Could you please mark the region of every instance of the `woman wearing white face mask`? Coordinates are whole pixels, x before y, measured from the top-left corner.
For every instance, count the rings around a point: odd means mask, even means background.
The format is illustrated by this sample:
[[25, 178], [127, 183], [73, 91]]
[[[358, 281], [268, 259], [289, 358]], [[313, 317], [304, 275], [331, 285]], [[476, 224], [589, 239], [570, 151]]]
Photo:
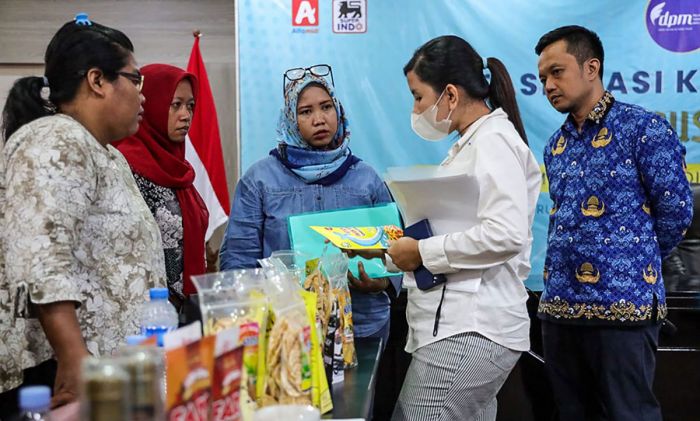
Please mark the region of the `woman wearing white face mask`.
[[[406, 272], [403, 283], [408, 289], [407, 317], [409, 332], [406, 349], [413, 357], [393, 416], [393, 420], [494, 420], [496, 416], [496, 395], [523, 351], [529, 350], [529, 319], [525, 303], [527, 296], [523, 283], [530, 270], [529, 258], [532, 241], [531, 227], [541, 183], [540, 169], [527, 145], [515, 98], [512, 82], [503, 64], [493, 57], [485, 62], [467, 42], [455, 36], [443, 36], [430, 41], [417, 50], [404, 69], [414, 100], [412, 127], [419, 136], [430, 141], [441, 140], [456, 130], [460, 136], [437, 171], [461, 172], [476, 186], [473, 196], [460, 198], [466, 204], [454, 220], [476, 221], [469, 229], [453, 232], [443, 232], [433, 227], [434, 236], [420, 241], [407, 237], [394, 242], [387, 252], [394, 265]], [[411, 272], [423, 264], [432, 274], [446, 274], [447, 282], [427, 290], [418, 289]], [[490, 82], [484, 74], [486, 66], [491, 73]]]

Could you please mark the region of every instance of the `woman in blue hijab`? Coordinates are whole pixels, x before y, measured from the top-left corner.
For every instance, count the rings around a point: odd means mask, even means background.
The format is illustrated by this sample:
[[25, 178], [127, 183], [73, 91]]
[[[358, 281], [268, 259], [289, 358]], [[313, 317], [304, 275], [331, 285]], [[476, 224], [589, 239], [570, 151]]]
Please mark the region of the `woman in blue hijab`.
[[[269, 257], [273, 251], [290, 248], [287, 221], [288, 216], [303, 213], [382, 204], [392, 201], [383, 182], [372, 168], [353, 155], [349, 147], [350, 135], [348, 120], [340, 101], [336, 98], [333, 86], [324, 76], [332, 76], [330, 66], [317, 65], [309, 68], [290, 69], [285, 74], [284, 94], [285, 102], [280, 114], [277, 131], [277, 147], [266, 157], [252, 165], [238, 182], [232, 205], [229, 223], [222, 245], [220, 257], [221, 270], [256, 267], [258, 259]], [[349, 273], [355, 337], [382, 337], [385, 344], [389, 331], [389, 297], [385, 291], [391, 283], [388, 278], [370, 279], [360, 264], [359, 280]]]

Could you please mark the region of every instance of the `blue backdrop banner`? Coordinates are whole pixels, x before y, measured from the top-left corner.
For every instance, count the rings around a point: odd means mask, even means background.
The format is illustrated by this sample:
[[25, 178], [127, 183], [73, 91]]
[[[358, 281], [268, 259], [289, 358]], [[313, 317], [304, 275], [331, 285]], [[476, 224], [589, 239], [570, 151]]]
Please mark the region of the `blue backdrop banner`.
[[[413, 101], [401, 69], [417, 47], [439, 35], [454, 34], [468, 40], [483, 57], [500, 57], [511, 74], [532, 150], [541, 163], [544, 143], [566, 118], [549, 106], [537, 77], [537, 58], [534, 48], [540, 36], [557, 26], [572, 24], [582, 25], [598, 33], [606, 47], [604, 85], [621, 101], [638, 104], [666, 116], [687, 148], [688, 178], [700, 183], [700, 2], [696, 0], [633, 0], [614, 2], [603, 0], [578, 1], [518, 0], [237, 0], [241, 166], [244, 171], [276, 145], [275, 130], [278, 115], [283, 103], [282, 76], [286, 69], [323, 63], [331, 65], [337, 94], [345, 107], [352, 131], [351, 150], [381, 173], [389, 166], [440, 163], [452, 140], [435, 143], [424, 142], [412, 132], [409, 124]], [[533, 270], [528, 283], [533, 288], [541, 287], [542, 268], [546, 246], [547, 215], [551, 206], [545, 184], [538, 205], [534, 229], [535, 241], [532, 257]]]

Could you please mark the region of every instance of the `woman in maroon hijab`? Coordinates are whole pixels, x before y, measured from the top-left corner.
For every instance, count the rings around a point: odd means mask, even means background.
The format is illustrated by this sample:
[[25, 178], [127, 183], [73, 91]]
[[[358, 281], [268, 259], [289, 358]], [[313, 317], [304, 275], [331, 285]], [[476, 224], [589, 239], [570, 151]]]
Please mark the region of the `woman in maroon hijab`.
[[161, 64], [151, 64], [140, 69], [145, 81], [142, 92], [146, 99], [144, 106], [144, 117], [136, 134], [124, 139], [115, 145], [126, 157], [142, 195], [158, 223], [162, 236], [170, 299], [180, 311], [186, 297], [196, 291], [189, 276], [204, 273], [206, 268], [205, 257], [205, 234], [208, 223], [208, 210], [193, 184], [195, 176], [193, 168], [185, 158], [185, 138], [191, 123], [197, 93], [195, 76], [177, 67]]

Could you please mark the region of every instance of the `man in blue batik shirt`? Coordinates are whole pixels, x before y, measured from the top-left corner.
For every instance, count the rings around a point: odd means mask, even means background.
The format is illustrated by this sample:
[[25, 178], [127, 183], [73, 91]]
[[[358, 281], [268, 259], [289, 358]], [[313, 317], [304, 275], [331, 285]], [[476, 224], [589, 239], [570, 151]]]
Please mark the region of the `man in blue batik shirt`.
[[539, 57], [539, 75], [549, 102], [556, 110], [568, 115], [563, 125], [550, 139], [544, 151], [544, 159], [552, 202], [543, 290], [538, 312], [542, 325], [545, 364], [561, 420], [607, 419], [618, 420], [662, 420], [661, 411], [652, 389], [660, 321], [666, 316], [665, 294], [660, 262], [680, 241], [692, 218], [692, 196], [684, 170], [684, 148], [673, 129], [665, 119], [640, 107], [620, 102], [604, 89], [602, 82], [604, 52], [601, 41], [595, 33], [579, 26], [567, 26], [550, 31], [540, 39], [535, 49]]

